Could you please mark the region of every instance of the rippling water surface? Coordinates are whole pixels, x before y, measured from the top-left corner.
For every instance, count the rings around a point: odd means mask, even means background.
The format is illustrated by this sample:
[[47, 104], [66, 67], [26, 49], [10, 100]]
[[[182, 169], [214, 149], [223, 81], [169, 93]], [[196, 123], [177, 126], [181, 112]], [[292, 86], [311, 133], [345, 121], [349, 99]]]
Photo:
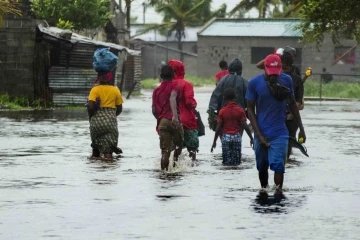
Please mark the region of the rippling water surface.
[[[0, 240], [61, 239], [111, 240], [116, 239], [326, 239], [360, 239], [360, 176], [359, 142], [360, 132], [360, 104], [356, 102], [309, 102], [301, 113], [308, 138], [307, 144], [309, 159], [294, 149], [294, 160], [288, 164], [285, 179], [285, 200], [257, 198], [259, 187], [253, 152], [246, 136], [243, 141], [244, 162], [240, 167], [230, 168], [221, 166], [221, 144], [212, 155], [210, 150], [214, 132], [207, 129], [206, 136], [200, 138], [200, 150], [197, 161], [192, 164], [187, 155], [183, 157], [181, 165], [167, 174], [160, 173], [160, 154], [158, 139], [155, 130], [155, 120], [152, 116], [150, 94], [146, 93], [143, 97], [125, 101], [123, 114], [119, 118], [119, 144], [124, 152], [122, 157], [114, 161], [95, 161], [87, 159], [91, 153], [88, 121], [85, 109], [23, 112], [0, 112]], [[204, 123], [207, 124], [206, 108], [210, 97], [210, 93], [200, 93], [196, 95]]]

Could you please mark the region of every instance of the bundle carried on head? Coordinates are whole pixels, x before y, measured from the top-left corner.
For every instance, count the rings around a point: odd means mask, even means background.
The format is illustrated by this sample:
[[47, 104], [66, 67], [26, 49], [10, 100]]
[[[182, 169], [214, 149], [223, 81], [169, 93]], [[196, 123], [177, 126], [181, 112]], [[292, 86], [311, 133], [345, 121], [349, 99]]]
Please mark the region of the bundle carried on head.
[[100, 48], [95, 51], [93, 58], [93, 66], [94, 70], [98, 73], [98, 81], [107, 82], [111, 80], [113, 76], [112, 71], [115, 69], [118, 62], [118, 57], [109, 50], [109, 48]]

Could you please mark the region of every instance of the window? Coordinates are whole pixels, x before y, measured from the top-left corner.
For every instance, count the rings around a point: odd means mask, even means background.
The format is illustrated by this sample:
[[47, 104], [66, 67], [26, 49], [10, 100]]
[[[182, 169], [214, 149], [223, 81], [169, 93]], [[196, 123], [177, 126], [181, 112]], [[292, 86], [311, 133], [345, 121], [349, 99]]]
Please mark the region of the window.
[[274, 52], [274, 48], [272, 47], [252, 47], [251, 50], [251, 64], [256, 64], [260, 61], [266, 58], [267, 55], [275, 53]]
[[355, 64], [356, 57], [355, 56], [356, 47], [335, 47], [334, 54], [334, 63], [339, 64]]

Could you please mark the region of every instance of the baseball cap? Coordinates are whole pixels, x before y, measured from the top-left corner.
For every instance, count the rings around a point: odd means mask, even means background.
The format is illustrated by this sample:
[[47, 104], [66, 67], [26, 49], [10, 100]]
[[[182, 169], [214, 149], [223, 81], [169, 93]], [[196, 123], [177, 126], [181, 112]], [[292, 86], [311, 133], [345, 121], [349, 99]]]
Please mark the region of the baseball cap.
[[284, 52], [284, 49], [282, 48], [278, 48], [275, 53], [276, 54], [282, 56]]
[[278, 55], [274, 54], [270, 54], [272, 55], [268, 55], [265, 59], [264, 65], [265, 67], [265, 71], [267, 75], [280, 75], [282, 72], [282, 64], [281, 59]]

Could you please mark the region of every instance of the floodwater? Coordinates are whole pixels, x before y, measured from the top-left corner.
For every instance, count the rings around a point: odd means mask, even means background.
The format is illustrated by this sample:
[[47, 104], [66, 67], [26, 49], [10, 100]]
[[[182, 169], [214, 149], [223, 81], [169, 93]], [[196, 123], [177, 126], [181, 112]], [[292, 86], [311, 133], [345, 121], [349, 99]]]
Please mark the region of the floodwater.
[[[150, 93], [146, 93], [142, 97], [125, 101], [123, 114], [119, 117], [120, 145], [124, 152], [123, 156], [115, 161], [96, 161], [87, 159], [91, 153], [87, 115], [85, 109], [67, 110], [16, 112], [0, 112], [0, 240], [65, 239], [107, 240], [120, 239], [299, 239], [360, 239], [360, 173], [359, 147], [360, 127], [360, 102], [308, 102], [302, 113], [308, 139], [306, 144], [310, 158], [306, 157], [294, 149], [294, 160], [288, 164], [285, 179], [285, 199], [257, 199], [259, 187], [253, 152], [246, 136], [243, 141], [244, 162], [240, 167], [232, 168], [223, 167], [221, 163], [221, 144], [210, 154], [210, 150], [214, 132], [207, 129], [206, 136], [202, 137], [198, 160], [192, 164], [188, 157], [184, 156], [179, 167], [165, 174], [160, 171], [158, 138], [155, 131], [155, 120], [152, 115]], [[196, 93], [203, 122], [207, 124], [206, 108], [211, 93]]]

